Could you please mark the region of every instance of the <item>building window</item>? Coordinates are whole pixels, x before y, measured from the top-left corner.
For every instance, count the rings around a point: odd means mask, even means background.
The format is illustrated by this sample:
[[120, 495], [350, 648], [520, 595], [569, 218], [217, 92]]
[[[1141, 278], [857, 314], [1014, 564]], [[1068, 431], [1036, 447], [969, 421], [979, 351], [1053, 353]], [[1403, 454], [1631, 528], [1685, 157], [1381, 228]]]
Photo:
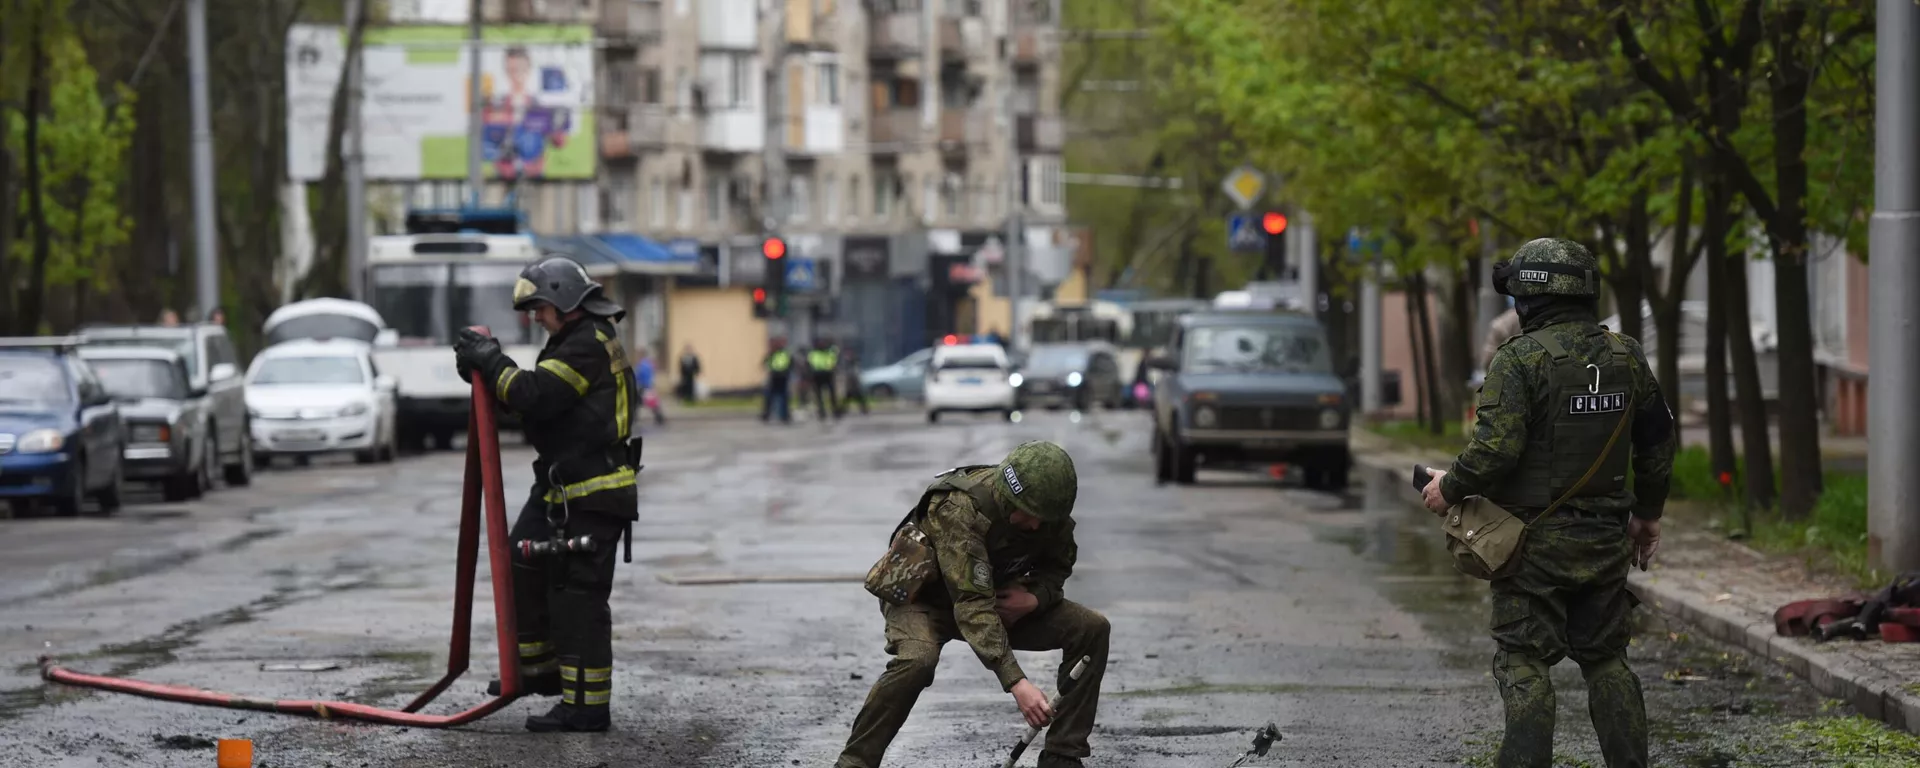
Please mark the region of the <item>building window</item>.
[[636, 205], [636, 190], [637, 182], [634, 176], [630, 173], [613, 175], [610, 186], [608, 206], [605, 212], [607, 228], [614, 230], [624, 230], [629, 228]]
[[659, 105], [661, 101], [661, 86], [659, 70], [650, 68], [640, 71], [640, 103], [651, 105]]
[[840, 105], [839, 76], [839, 71], [837, 63], [831, 62], [820, 62], [815, 66], [816, 74], [815, 101], [820, 106], [836, 107]]
[[678, 191], [675, 216], [677, 228], [681, 231], [690, 231], [693, 227], [695, 206], [694, 189], [689, 185], [682, 185]]
[[950, 173], [943, 178], [943, 189], [941, 195], [944, 215], [950, 219], [961, 215], [961, 207], [963, 192], [963, 184], [959, 175]]
[[838, 208], [840, 199], [838, 193], [837, 180], [832, 174], [826, 174], [822, 180], [820, 193], [823, 223], [832, 224], [838, 222]]
[[811, 217], [810, 192], [811, 182], [806, 176], [795, 174], [789, 180], [789, 221], [796, 223], [803, 223]]
[[752, 107], [753, 79], [757, 73], [751, 56], [746, 54], [729, 55], [730, 75], [730, 92], [726, 103], [734, 107]]
[[934, 221], [939, 205], [939, 183], [931, 173], [922, 180], [921, 201], [921, 210], [923, 221], [930, 224]]
[[648, 213], [647, 222], [650, 227], [656, 229], [663, 228], [666, 224], [666, 198], [664, 181], [656, 178], [651, 180], [649, 184]]
[[892, 206], [897, 178], [891, 172], [877, 171], [872, 175], [872, 184], [873, 214], [876, 219], [886, 222], [892, 215]]
[[706, 182], [706, 220], [709, 225], [718, 225], [722, 222], [722, 218], [726, 202], [726, 197], [728, 182], [724, 175], [716, 173], [709, 173]]
[[849, 176], [847, 187], [846, 214], [849, 222], [857, 221], [860, 215], [860, 193], [862, 185], [862, 179], [857, 173]]
[[1057, 158], [1051, 158], [1042, 162], [1042, 197], [1047, 204], [1057, 206], [1063, 204], [1063, 181], [1061, 164]]

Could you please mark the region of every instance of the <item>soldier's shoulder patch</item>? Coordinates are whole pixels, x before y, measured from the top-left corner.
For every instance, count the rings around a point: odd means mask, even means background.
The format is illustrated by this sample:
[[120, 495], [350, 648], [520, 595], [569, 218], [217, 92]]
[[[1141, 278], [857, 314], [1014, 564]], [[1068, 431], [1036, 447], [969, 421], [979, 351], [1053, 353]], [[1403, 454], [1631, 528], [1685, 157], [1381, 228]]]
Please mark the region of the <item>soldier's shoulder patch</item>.
[[967, 585], [967, 591], [985, 594], [993, 593], [992, 572], [990, 564], [983, 560], [973, 560], [970, 567], [970, 579]]
[[1480, 388], [1477, 407], [1482, 409], [1499, 406], [1501, 400], [1502, 384], [1502, 379], [1497, 377], [1485, 380]]

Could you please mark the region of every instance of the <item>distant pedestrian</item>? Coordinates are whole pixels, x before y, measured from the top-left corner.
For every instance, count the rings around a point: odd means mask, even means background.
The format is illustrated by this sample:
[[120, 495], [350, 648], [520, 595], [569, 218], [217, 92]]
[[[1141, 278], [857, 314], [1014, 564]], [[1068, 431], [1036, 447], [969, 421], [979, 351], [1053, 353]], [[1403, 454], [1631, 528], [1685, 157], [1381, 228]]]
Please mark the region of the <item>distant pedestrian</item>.
[[789, 402], [794, 355], [786, 348], [786, 337], [777, 337], [769, 343], [768, 355], [763, 359], [763, 366], [767, 372], [761, 420], [766, 423], [777, 417], [783, 424], [792, 422]]
[[679, 359], [679, 377], [676, 388], [678, 398], [683, 402], [691, 403], [698, 400], [697, 380], [701, 370], [701, 362], [692, 345], [689, 343], [683, 346], [683, 351]]
[[208, 313], [207, 322], [214, 325], [224, 326], [226, 322], [226, 314], [222, 307], [216, 306]]
[[815, 402], [819, 419], [824, 422], [831, 416], [836, 422], [842, 416], [841, 407], [837, 397], [836, 380], [839, 363], [839, 349], [824, 336], [815, 340], [814, 348], [808, 351], [806, 360], [811, 386], [811, 395]]
[[637, 388], [641, 396], [644, 407], [652, 412], [657, 425], [663, 425], [665, 421], [654, 386], [655, 371], [647, 346], [638, 346], [635, 351], [636, 362], [634, 372]]
[[1496, 350], [1510, 338], [1521, 333], [1521, 321], [1509, 298], [1508, 308], [1491, 322], [1478, 360], [1480, 369], [1484, 372], [1492, 359]]
[[158, 320], [158, 324], [165, 327], [178, 327], [181, 323], [180, 315], [174, 310], [170, 309], [163, 309]]

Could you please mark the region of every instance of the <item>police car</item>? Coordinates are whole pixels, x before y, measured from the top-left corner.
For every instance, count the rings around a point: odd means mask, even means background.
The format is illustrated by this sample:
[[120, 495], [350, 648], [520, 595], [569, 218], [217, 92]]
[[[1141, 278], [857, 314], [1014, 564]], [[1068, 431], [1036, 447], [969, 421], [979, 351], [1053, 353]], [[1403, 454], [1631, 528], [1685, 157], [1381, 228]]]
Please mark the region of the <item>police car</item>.
[[1016, 408], [1018, 380], [1005, 349], [998, 344], [961, 344], [953, 337], [948, 337], [949, 343], [934, 348], [926, 373], [924, 389], [928, 423], [936, 423], [942, 413], [956, 411], [997, 412], [1010, 421]]

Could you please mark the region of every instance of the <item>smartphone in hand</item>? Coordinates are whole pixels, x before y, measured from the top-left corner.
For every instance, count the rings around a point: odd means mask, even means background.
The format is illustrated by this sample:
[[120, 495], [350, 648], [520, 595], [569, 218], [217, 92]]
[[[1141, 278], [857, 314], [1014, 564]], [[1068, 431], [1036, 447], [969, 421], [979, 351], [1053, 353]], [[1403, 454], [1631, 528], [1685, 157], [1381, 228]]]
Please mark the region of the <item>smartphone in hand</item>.
[[1432, 477], [1432, 470], [1426, 466], [1421, 464], [1417, 464], [1413, 466], [1412, 479], [1412, 485], [1417, 490], [1424, 491], [1427, 486], [1431, 481]]

